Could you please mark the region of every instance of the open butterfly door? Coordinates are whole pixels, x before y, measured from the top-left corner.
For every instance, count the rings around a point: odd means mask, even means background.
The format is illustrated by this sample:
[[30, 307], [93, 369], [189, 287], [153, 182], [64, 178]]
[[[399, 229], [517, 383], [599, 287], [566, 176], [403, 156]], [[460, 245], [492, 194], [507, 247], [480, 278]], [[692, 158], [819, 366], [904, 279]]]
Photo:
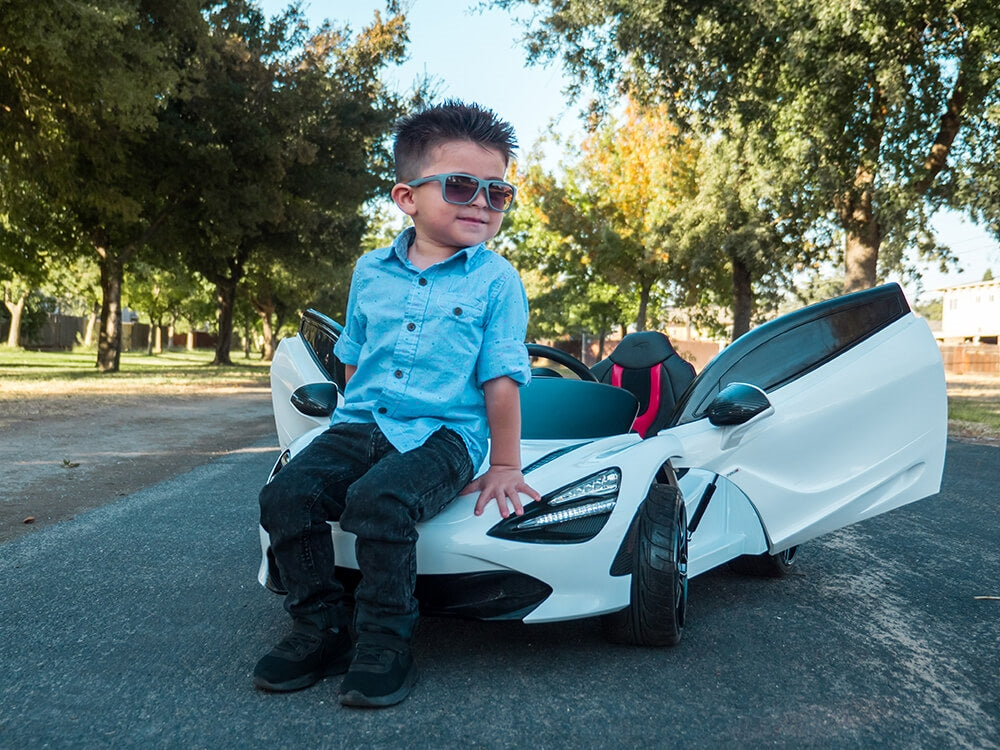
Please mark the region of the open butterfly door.
[[[938, 347], [925, 321], [912, 314], [898, 285], [891, 284], [805, 307], [753, 330], [729, 346], [704, 369], [679, 403], [668, 432], [680, 440], [682, 454], [673, 459], [675, 468], [702, 467], [732, 482], [749, 498], [761, 520], [772, 553], [933, 494], [940, 489], [947, 433], [947, 405], [943, 366]], [[741, 382], [751, 388], [728, 387]]]

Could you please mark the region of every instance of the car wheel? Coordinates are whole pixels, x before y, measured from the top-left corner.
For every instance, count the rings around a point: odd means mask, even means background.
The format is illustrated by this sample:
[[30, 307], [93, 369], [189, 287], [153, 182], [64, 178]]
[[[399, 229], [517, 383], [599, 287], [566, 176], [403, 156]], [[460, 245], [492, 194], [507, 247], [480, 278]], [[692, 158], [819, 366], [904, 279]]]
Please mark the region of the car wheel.
[[630, 605], [623, 610], [602, 616], [602, 624], [605, 635], [611, 642], [648, 646], [671, 646], [680, 640], [684, 624], [687, 598], [687, 530], [686, 511], [679, 488], [671, 485], [653, 484], [640, 508], [632, 545], [632, 573]]
[[782, 552], [772, 555], [766, 553], [758, 555], [745, 555], [730, 561], [730, 568], [741, 574], [760, 577], [779, 578], [790, 574], [795, 566], [797, 558], [798, 546], [796, 545]]

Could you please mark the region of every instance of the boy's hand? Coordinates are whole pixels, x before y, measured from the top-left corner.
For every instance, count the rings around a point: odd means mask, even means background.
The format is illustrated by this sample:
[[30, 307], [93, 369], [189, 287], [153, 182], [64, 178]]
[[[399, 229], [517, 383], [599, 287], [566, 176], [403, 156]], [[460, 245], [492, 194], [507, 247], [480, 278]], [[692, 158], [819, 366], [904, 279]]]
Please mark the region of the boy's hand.
[[490, 501], [496, 499], [501, 517], [509, 518], [512, 506], [515, 515], [522, 515], [524, 510], [518, 493], [523, 493], [537, 501], [541, 499], [539, 493], [525, 483], [522, 472], [517, 466], [491, 465], [487, 471], [464, 488], [461, 494], [480, 491], [474, 510], [475, 515], [481, 515]]

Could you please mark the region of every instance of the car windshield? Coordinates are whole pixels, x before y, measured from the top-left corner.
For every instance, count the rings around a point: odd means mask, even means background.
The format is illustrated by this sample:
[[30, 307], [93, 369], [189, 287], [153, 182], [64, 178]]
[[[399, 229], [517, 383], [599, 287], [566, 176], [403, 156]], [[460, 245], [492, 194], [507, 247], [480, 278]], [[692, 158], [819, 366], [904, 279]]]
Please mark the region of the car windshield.
[[596, 438], [628, 433], [638, 410], [638, 400], [630, 392], [604, 384], [558, 377], [535, 377], [521, 391], [522, 439], [567, 439]]

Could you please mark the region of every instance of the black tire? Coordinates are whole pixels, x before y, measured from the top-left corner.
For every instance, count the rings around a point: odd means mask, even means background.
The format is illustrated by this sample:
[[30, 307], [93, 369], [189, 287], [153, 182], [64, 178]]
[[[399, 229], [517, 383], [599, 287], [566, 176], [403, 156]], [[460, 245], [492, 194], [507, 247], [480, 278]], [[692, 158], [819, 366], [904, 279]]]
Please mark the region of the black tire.
[[797, 545], [774, 555], [766, 553], [758, 555], [745, 555], [732, 560], [729, 564], [732, 570], [743, 575], [771, 578], [780, 578], [788, 575], [795, 569], [798, 551]]
[[623, 610], [602, 616], [602, 626], [607, 639], [616, 643], [658, 647], [675, 645], [681, 638], [685, 618], [687, 597], [687, 526], [686, 511], [679, 488], [671, 485], [653, 484], [640, 507], [632, 547], [631, 604]]

